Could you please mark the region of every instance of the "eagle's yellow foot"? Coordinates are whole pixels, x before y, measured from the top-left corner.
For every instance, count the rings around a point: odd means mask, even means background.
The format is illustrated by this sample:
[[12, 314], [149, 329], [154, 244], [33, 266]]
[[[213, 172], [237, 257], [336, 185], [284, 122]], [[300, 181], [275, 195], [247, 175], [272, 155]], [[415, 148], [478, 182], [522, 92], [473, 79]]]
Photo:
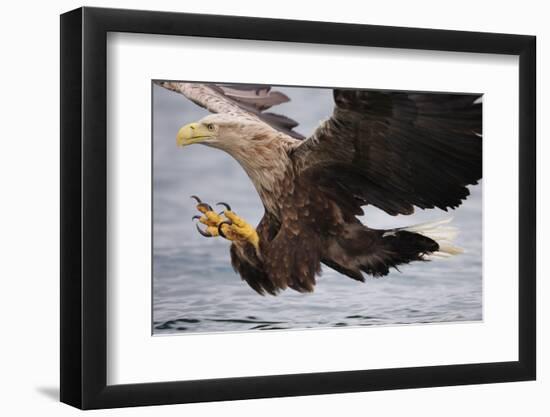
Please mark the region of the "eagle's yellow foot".
[[228, 240], [236, 242], [249, 242], [259, 251], [259, 238], [255, 229], [244, 220], [234, 213], [229, 205], [225, 203], [217, 203], [225, 207], [224, 211], [220, 213], [216, 213], [210, 205], [201, 201], [197, 196], [192, 196], [198, 202], [196, 209], [202, 213], [202, 216], [193, 216], [193, 219], [197, 219], [207, 227], [203, 231], [197, 224], [197, 229], [202, 236], [209, 237], [222, 236]]
[[218, 233], [227, 239], [236, 242], [250, 242], [258, 252], [259, 248], [259, 238], [255, 228], [234, 213], [228, 205], [224, 203], [218, 203], [227, 207], [223, 214], [227, 219], [218, 225]]

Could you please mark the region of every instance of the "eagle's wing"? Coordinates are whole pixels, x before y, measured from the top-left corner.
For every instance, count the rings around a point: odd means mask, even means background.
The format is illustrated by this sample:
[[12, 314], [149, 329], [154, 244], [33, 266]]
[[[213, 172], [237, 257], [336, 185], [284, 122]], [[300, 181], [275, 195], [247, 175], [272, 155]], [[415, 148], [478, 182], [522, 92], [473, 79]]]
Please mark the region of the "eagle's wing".
[[285, 116], [265, 111], [275, 105], [284, 103], [290, 100], [285, 94], [277, 91], [272, 91], [270, 86], [237, 84], [229, 86], [220, 84], [206, 84], [186, 82], [162, 81], [156, 81], [157, 84], [165, 88], [182, 94], [198, 105], [214, 113], [224, 113], [236, 116], [246, 120], [260, 121], [285, 134], [297, 139], [303, 139], [303, 136], [293, 130], [299, 123]]
[[469, 194], [467, 185], [476, 184], [482, 175], [482, 111], [481, 96], [476, 94], [411, 93], [334, 89], [335, 108], [332, 117], [321, 125], [312, 136], [297, 146], [293, 155], [303, 172], [307, 170], [309, 178], [316, 178], [317, 186], [322, 188], [337, 201], [353, 207], [355, 214], [362, 214], [360, 206], [371, 204], [392, 215], [413, 213], [414, 207], [447, 209], [457, 207]]

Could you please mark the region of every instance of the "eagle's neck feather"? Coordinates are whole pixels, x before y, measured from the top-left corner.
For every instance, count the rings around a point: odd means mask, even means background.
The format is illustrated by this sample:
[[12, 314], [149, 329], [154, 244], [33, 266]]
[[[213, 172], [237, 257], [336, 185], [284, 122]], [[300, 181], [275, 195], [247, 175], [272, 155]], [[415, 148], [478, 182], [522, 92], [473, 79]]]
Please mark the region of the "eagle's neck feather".
[[283, 194], [289, 192], [288, 188], [292, 183], [292, 164], [288, 153], [295, 147], [298, 141], [278, 132], [262, 132], [247, 140], [247, 146], [237, 147], [228, 151], [239, 163], [251, 179], [266, 209], [277, 216], [280, 209], [279, 203]]

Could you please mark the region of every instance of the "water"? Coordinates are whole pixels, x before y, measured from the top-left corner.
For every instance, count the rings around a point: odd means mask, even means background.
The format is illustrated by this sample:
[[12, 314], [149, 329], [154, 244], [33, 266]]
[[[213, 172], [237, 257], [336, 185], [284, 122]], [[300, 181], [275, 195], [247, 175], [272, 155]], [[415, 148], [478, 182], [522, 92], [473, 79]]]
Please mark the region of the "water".
[[[153, 334], [202, 332], [246, 331], [259, 330], [473, 321], [482, 319], [481, 208], [481, 185], [471, 187], [472, 195], [459, 209], [449, 213], [438, 210], [419, 210], [414, 215], [392, 217], [369, 206], [363, 221], [372, 227], [379, 228], [402, 226], [453, 216], [453, 223], [461, 231], [456, 243], [467, 250], [465, 254], [448, 259], [402, 266], [401, 272], [393, 271], [385, 278], [367, 277], [366, 283], [360, 283], [325, 267], [313, 294], [301, 294], [288, 289], [275, 297], [258, 295], [232, 270], [229, 257], [229, 242], [219, 238], [204, 238], [197, 233], [191, 217], [196, 214], [195, 203], [188, 197], [194, 193], [211, 204], [221, 201], [229, 202], [235, 212], [252, 224], [257, 224], [262, 217], [263, 209], [254, 188], [238, 164], [223, 152], [198, 145], [180, 149], [175, 147], [175, 133], [183, 125], [209, 114], [182, 96], [155, 86], [153, 100], [154, 129], [153, 252]], [[300, 121], [298, 130], [305, 135], [310, 134], [322, 118], [328, 117], [332, 110], [331, 90], [278, 88], [289, 95], [293, 101], [273, 109]]]

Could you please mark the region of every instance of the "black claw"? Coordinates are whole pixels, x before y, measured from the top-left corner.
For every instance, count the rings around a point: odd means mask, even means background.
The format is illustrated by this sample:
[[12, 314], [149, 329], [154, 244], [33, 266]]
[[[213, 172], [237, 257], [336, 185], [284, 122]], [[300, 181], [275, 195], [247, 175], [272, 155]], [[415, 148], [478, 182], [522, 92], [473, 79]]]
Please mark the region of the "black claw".
[[199, 219], [202, 217], [200, 215], [196, 215], [192, 217], [192, 220]]
[[197, 225], [199, 224], [196, 224], [196, 228], [197, 230], [202, 236], [207, 237], [214, 237], [209, 233], [204, 231]]
[[224, 202], [219, 202], [215, 204], [217, 205], [221, 205], [225, 207], [227, 211], [232, 211], [230, 205]]
[[230, 226], [233, 224], [231, 221], [222, 221], [218, 226], [218, 232], [220, 236], [227, 239], [227, 238], [223, 232], [222, 229], [222, 225], [226, 224]]
[[195, 199], [197, 203], [201, 204], [202, 202], [202, 200], [198, 197], [196, 195], [192, 195], [191, 197], [190, 195], [190, 198]]

